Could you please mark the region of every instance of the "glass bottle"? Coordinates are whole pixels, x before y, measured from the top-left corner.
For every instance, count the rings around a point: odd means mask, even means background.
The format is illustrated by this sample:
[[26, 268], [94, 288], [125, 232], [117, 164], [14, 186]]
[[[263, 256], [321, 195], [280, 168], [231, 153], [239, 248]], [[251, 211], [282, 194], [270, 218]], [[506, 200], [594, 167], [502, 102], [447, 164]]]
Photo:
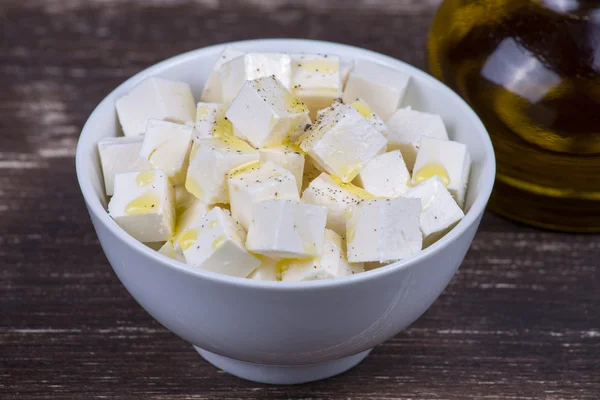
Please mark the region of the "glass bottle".
[[432, 25], [428, 42], [428, 59], [431, 72], [461, 95], [481, 117], [491, 136], [497, 156], [497, 176], [495, 189], [490, 204], [490, 209], [510, 218], [541, 227], [570, 231], [600, 231], [600, 1], [572, 0], [446, 0], [440, 7]]

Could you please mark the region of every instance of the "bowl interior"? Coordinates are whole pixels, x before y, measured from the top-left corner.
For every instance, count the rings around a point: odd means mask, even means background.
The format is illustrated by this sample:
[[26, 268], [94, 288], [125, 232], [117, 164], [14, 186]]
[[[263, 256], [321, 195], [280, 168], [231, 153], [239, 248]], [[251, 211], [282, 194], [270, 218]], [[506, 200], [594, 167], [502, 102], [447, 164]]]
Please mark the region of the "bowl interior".
[[[312, 52], [336, 54], [345, 59], [363, 59], [375, 61], [411, 75], [412, 79], [403, 102], [417, 110], [439, 114], [443, 119], [451, 139], [467, 145], [473, 162], [465, 204], [467, 216], [459, 225], [472, 223], [482, 211], [490, 195], [495, 173], [495, 160], [489, 137], [483, 125], [475, 114], [460, 97], [438, 81], [422, 71], [395, 59], [375, 52], [341, 44], [307, 40], [283, 39], [271, 39], [267, 40], [252, 40], [233, 43], [237, 48], [246, 51]], [[217, 45], [189, 52], [161, 62], [141, 72], [123, 83], [107, 96], [98, 106], [87, 121], [79, 140], [77, 152], [77, 166], [80, 185], [91, 212], [107, 207], [107, 198], [104, 193], [103, 177], [96, 144], [101, 138], [122, 135], [114, 105], [116, 99], [127, 93], [134, 86], [148, 76], [159, 76], [170, 79], [184, 81], [190, 84], [196, 100], [198, 101], [205, 82], [217, 57], [224, 45]], [[118, 228], [107, 214], [99, 217]], [[439, 246], [450, 234], [430, 247]]]

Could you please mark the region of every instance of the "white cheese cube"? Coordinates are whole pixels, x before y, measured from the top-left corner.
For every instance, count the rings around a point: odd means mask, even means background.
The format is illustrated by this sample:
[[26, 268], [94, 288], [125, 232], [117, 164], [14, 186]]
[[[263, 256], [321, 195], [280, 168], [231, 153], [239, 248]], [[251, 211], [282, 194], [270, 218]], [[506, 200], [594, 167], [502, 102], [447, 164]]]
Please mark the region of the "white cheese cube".
[[159, 119], [166, 119], [184, 124], [194, 122], [196, 107], [190, 87], [187, 83], [156, 77], [151, 77], [146, 79], [133, 88], [129, 93], [116, 101], [116, 109], [125, 136], [136, 136], [141, 135], [145, 132], [148, 119], [152, 118]]
[[290, 260], [283, 260], [277, 263], [277, 267], [279, 268], [282, 281], [306, 281], [322, 279], [328, 279], [352, 275], [357, 273], [364, 272], [364, 267], [363, 263], [349, 263], [346, 256], [346, 247], [343, 238], [332, 230], [326, 229], [325, 231], [322, 256], [313, 259], [303, 260], [292, 259]]
[[364, 99], [380, 117], [386, 120], [397, 110], [400, 105], [409, 82], [410, 76], [404, 73], [374, 62], [363, 60], [359, 60], [350, 74], [344, 90], [343, 97], [344, 101], [348, 103], [354, 101], [358, 98]]
[[301, 128], [310, 123], [307, 107], [290, 93], [275, 77], [266, 77], [245, 82], [238, 95], [231, 104], [226, 113], [226, 116], [237, 130], [242, 133], [242, 137], [250, 142], [254, 147], [258, 148], [280, 144], [287, 140], [293, 140]]
[[179, 239], [180, 244], [187, 263], [197, 268], [208, 271], [245, 278], [261, 264], [260, 260], [248, 253], [244, 247], [245, 233], [243, 229], [235, 223], [227, 211], [215, 207], [205, 215], [203, 222], [199, 227], [189, 229], [183, 232]]
[[228, 183], [229, 197], [232, 217], [246, 229], [249, 227], [254, 207], [260, 201], [271, 199], [282, 199], [299, 201], [299, 194], [296, 181], [294, 175], [287, 170], [271, 162], [265, 162], [252, 165], [248, 167], [236, 170], [228, 174]]
[[458, 204], [462, 208], [464, 203], [470, 170], [471, 161], [467, 146], [461, 143], [452, 141], [436, 139], [428, 137], [421, 138], [419, 149], [413, 171], [412, 180], [412, 184], [415, 185], [425, 181], [434, 175], [438, 175]]
[[387, 142], [385, 137], [379, 132], [354, 108], [346, 104], [335, 103], [298, 140], [299, 147], [308, 154], [319, 168], [337, 177], [344, 182], [351, 182], [365, 165], [377, 155], [385, 151]]
[[306, 188], [310, 185], [310, 183], [314, 180], [320, 175], [321, 175], [322, 171], [317, 168], [309, 157], [305, 157], [304, 172], [303, 172], [301, 192], [304, 192]]
[[233, 59], [223, 64], [220, 69], [220, 73], [222, 93], [222, 102], [228, 104], [232, 102], [246, 81], [273, 76], [289, 91], [291, 87], [291, 60], [289, 55], [281, 53], [249, 53]]
[[274, 163], [289, 171], [294, 175], [299, 192], [302, 184], [305, 162], [305, 158], [299, 149], [294, 146], [288, 145], [277, 145], [275, 146], [259, 149], [260, 162], [265, 162], [269, 161]]
[[189, 229], [198, 227], [203, 223], [205, 215], [213, 208], [200, 200], [194, 198], [194, 201], [185, 209], [181, 211], [181, 213], [177, 214], [176, 225], [173, 236], [173, 244], [175, 251], [182, 255], [183, 255], [179, 240], [183, 232]]
[[387, 122], [389, 130], [387, 137], [388, 139], [388, 150], [392, 150], [399, 149], [402, 153], [408, 168], [412, 172], [418, 150], [420, 141], [423, 136], [437, 138], [437, 139], [448, 140], [448, 135], [442, 119], [439, 115], [416, 111], [408, 107], [397, 110]]
[[225, 116], [225, 114], [227, 107], [221, 104], [213, 103], [203, 103], [201, 102], [197, 104], [196, 117], [194, 140], [216, 137], [231, 136], [233, 133], [233, 128], [231, 123]]
[[422, 236], [419, 225], [419, 219], [421, 211], [421, 200], [412, 198], [394, 198], [396, 199], [365, 201], [353, 206], [347, 221], [347, 234], [348, 260], [352, 262], [368, 262], [377, 261], [382, 263], [402, 260], [415, 254], [422, 249]]
[[266, 200], [256, 204], [253, 211], [253, 218], [249, 227], [246, 246], [249, 251], [275, 258], [311, 258], [321, 255], [328, 208], [289, 200]]
[[388, 132], [388, 128], [384, 121], [375, 113], [372, 110], [368, 104], [364, 100], [359, 98], [349, 104], [358, 111], [368, 121], [383, 135], [387, 137]]
[[174, 260], [176, 260], [185, 263], [185, 259], [182, 253], [176, 251], [174, 247], [173, 242], [169, 241], [167, 241], [162, 245], [158, 251], [160, 253]]
[[435, 175], [407, 191], [402, 197], [409, 198], [417, 198], [421, 199], [422, 209], [420, 216], [420, 228], [423, 235], [424, 247], [431, 245], [438, 240], [454, 227], [464, 216], [463, 212], [444, 185], [439, 177]]
[[324, 206], [328, 207], [327, 222], [326, 227], [334, 231], [342, 236], [346, 236], [346, 214], [352, 206], [361, 201], [373, 199], [373, 196], [367, 192], [351, 184], [345, 184], [336, 180], [326, 173], [321, 173], [317, 178], [313, 180], [303, 192], [302, 199], [306, 203]]
[[222, 65], [236, 58], [245, 54], [244, 52], [237, 49], [232, 46], [226, 46], [217, 59], [207, 81], [204, 86], [201, 97], [201, 101], [207, 103], [219, 103], [223, 102], [221, 91], [221, 83], [220, 70]]
[[223, 203], [229, 203], [226, 176], [229, 171], [258, 161], [259, 157], [258, 152], [242, 140], [235, 137], [222, 137], [224, 138], [202, 139], [198, 140], [192, 150], [190, 157], [190, 162], [185, 183], [186, 189], [196, 197], [208, 204]]
[[184, 182], [189, 160], [189, 154], [192, 136], [194, 130], [191, 126], [174, 123], [157, 119], [149, 119], [143, 141], [139, 156], [147, 160], [153, 168], [163, 170], [171, 180], [176, 185]]
[[300, 53], [298, 54], [291, 54], [291, 90], [292, 94], [300, 99], [310, 110], [311, 118], [314, 118], [317, 111], [329, 105], [335, 99], [341, 96], [342, 85], [340, 71], [340, 64], [339, 57], [335, 55], [323, 54], [308, 54]]
[[407, 191], [410, 185], [411, 177], [405, 164], [401, 153], [398, 149], [390, 152], [379, 155], [372, 160], [361, 170], [356, 179], [356, 184], [375, 196], [385, 198], [393, 198], [398, 196]]
[[141, 172], [132, 172], [116, 174], [114, 184], [114, 195], [111, 199], [108, 206], [109, 214], [120, 227], [140, 242], [155, 242], [168, 240], [173, 233], [175, 220], [174, 199], [173, 187], [165, 172], [160, 170], [150, 170]]
[[142, 171], [150, 169], [151, 167], [147, 160], [139, 157], [139, 153], [142, 146], [143, 138], [141, 135], [136, 137], [114, 137], [102, 139], [98, 143], [98, 148], [104, 179], [105, 188], [107, 196], [112, 196], [113, 192], [115, 174], [127, 172]]
[[261, 262], [260, 266], [253, 271], [248, 277], [250, 279], [266, 281], [278, 281], [277, 272], [277, 261], [270, 258], [264, 256], [256, 255], [255, 257], [259, 259]]

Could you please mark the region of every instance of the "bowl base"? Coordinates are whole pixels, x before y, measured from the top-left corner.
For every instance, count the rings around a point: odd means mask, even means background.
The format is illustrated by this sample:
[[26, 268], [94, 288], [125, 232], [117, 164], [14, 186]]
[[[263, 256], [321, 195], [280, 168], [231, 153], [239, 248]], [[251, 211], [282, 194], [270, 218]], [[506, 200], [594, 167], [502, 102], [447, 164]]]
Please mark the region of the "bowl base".
[[218, 355], [194, 346], [196, 350], [203, 358], [214, 366], [237, 377], [256, 382], [270, 384], [300, 384], [319, 380], [331, 377], [342, 373], [350, 369], [358, 364], [370, 353], [372, 349], [341, 359], [316, 364], [302, 365], [271, 365], [257, 364], [236, 360]]

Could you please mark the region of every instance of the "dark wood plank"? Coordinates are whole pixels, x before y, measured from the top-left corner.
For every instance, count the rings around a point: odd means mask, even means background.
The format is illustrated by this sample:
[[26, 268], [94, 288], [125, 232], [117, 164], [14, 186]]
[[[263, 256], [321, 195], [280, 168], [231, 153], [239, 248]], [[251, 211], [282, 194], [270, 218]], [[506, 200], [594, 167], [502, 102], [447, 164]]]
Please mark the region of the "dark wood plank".
[[215, 43], [258, 37], [303, 37], [337, 41], [370, 48], [424, 67], [424, 46], [427, 28], [438, 1], [351, 1], [231, 0], [173, 1], [61, 0], [35, 1], [0, 1], [0, 255], [3, 267], [0, 271], [0, 398], [168, 398], [231, 399], [235, 398], [474, 399], [597, 399], [600, 395], [600, 283], [599, 278], [600, 236], [551, 233], [517, 225], [493, 215], [487, 215], [462, 268], [434, 306], [409, 329], [376, 349], [360, 366], [334, 379], [296, 387], [270, 387], [242, 381], [214, 369], [200, 358], [191, 347], [160, 326], [136, 304], [115, 277], [98, 244], [76, 183], [73, 156], [79, 131], [92, 109], [114, 86], [145, 67], [177, 53]]

